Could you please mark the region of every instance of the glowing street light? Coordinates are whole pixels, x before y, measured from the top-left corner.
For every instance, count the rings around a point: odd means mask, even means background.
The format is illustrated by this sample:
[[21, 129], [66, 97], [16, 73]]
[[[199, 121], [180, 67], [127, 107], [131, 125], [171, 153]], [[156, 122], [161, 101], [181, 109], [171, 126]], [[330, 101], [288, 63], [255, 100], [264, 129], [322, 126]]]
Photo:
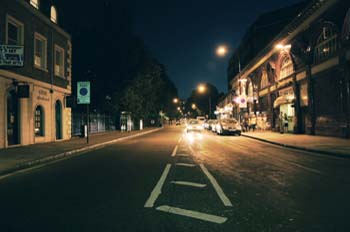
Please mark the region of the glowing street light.
[[193, 103], [192, 106], [191, 106], [194, 111], [197, 107], [195, 106], [197, 105]]
[[178, 98], [174, 98], [173, 101], [173, 103], [177, 104], [179, 101], [179, 99]]
[[276, 49], [281, 50], [290, 50], [292, 46], [291, 45], [291, 44], [284, 45], [282, 44], [277, 44], [275, 47]]
[[200, 84], [198, 87], [198, 91], [201, 93], [204, 93], [206, 90], [206, 86], [204, 84]]
[[217, 47], [216, 52], [217, 56], [222, 57], [226, 56], [228, 52], [228, 50], [227, 46], [223, 45], [221, 45]]

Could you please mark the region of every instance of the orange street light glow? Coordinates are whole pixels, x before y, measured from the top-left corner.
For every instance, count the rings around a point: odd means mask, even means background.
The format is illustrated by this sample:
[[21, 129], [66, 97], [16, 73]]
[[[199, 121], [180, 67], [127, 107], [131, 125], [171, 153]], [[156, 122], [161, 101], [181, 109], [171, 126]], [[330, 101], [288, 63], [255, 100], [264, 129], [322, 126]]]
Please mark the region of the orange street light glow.
[[216, 54], [221, 57], [225, 56], [228, 52], [228, 50], [226, 46], [222, 45], [218, 47], [216, 51]]
[[174, 98], [173, 101], [174, 103], [178, 103], [179, 100], [176, 98]]
[[201, 84], [198, 86], [198, 91], [201, 93], [203, 93], [207, 90], [206, 89], [205, 85]]

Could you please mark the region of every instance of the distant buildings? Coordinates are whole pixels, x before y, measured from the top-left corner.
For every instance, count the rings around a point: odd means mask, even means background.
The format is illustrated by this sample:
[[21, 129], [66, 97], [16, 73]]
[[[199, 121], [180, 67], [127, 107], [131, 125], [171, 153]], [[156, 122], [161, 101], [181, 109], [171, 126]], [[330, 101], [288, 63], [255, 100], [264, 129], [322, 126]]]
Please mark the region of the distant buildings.
[[71, 94], [71, 70], [72, 48], [70, 35], [59, 27], [60, 15], [58, 9], [51, 5], [52, 1], [42, 0], [1, 0], [0, 5], [0, 103], [0, 148], [69, 139], [71, 135], [71, 110], [65, 105], [65, 98]]
[[[269, 18], [274, 20], [266, 24], [266, 29], [257, 27], [253, 25], [244, 38], [241, 45], [231, 59], [228, 70], [228, 76], [229, 92], [219, 105], [218, 111], [224, 112], [225, 107], [234, 117], [241, 118], [253, 113], [267, 116], [268, 128], [277, 132], [280, 128], [281, 115], [286, 116], [288, 120], [288, 131], [292, 133], [302, 133], [346, 137], [350, 136], [349, 122], [350, 116], [350, 2], [345, 0], [315, 0], [289, 8], [283, 9], [291, 15], [296, 15], [289, 22], [284, 20], [286, 14], [276, 14], [274, 18], [272, 13]], [[278, 25], [273, 29], [274, 22], [286, 22], [285, 26], [278, 29]]]

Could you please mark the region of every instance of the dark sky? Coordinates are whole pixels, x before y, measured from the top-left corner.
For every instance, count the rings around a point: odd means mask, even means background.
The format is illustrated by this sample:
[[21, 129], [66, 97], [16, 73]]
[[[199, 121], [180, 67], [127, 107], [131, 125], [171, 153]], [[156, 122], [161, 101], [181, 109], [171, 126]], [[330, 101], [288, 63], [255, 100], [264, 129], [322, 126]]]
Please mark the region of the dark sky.
[[146, 44], [159, 61], [165, 65], [169, 75], [178, 88], [180, 97], [187, 98], [199, 82], [209, 82], [215, 85], [221, 92], [227, 92], [226, 71], [228, 63], [229, 55], [224, 58], [219, 58], [215, 56], [215, 50], [216, 46], [222, 43], [227, 44], [231, 49], [231, 53], [239, 43], [246, 30], [255, 20], [259, 14], [300, 2], [300, 0], [264, 0], [266, 1], [249, 0], [239, 1], [229, 0], [128, 0], [132, 15], [133, 23], [135, 32], [144, 38]]

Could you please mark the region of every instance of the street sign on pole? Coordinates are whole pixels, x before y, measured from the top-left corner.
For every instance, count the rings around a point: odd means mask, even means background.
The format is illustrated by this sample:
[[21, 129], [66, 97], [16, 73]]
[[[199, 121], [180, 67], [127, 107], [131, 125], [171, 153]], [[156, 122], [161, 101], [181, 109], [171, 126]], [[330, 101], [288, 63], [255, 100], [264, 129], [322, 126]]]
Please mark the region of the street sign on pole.
[[88, 81], [84, 81], [86, 82], [78, 82], [77, 85], [77, 103], [80, 104], [90, 104], [90, 82]]

